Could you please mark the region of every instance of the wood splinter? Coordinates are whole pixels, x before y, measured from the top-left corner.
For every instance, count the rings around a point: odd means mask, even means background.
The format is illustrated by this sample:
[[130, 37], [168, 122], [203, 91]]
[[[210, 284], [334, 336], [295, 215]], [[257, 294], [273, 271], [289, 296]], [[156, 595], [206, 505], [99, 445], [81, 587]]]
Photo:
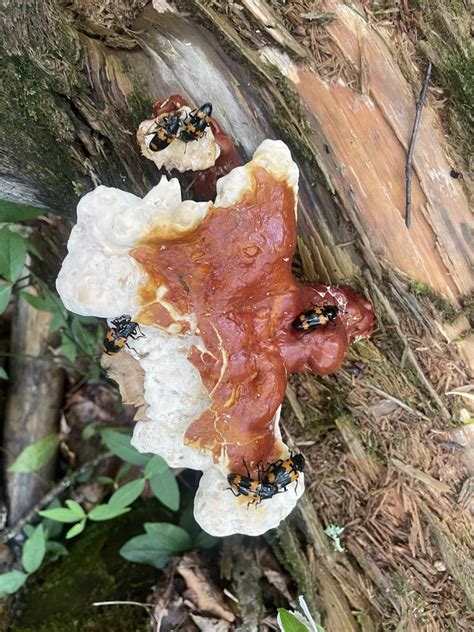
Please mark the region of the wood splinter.
[[405, 217], [405, 223], [407, 228], [410, 228], [411, 218], [411, 187], [413, 171], [413, 157], [414, 147], [422, 110], [426, 99], [427, 91], [431, 76], [432, 68], [432, 64], [429, 60], [426, 70], [421, 92], [416, 105], [416, 111], [415, 118], [410, 140], [407, 157], [405, 173], [406, 173], [406, 194]]

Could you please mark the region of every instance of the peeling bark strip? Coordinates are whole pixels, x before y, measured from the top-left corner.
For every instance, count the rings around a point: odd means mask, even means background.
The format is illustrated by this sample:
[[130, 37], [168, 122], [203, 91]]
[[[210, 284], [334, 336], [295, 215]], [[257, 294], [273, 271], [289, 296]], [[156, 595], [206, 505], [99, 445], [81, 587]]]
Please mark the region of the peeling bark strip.
[[264, 0], [242, 0], [243, 5], [263, 27], [268, 34], [279, 44], [285, 48], [291, 50], [294, 54], [303, 59], [307, 57], [307, 52], [303, 46], [297, 42], [293, 36], [287, 31], [281, 20]]
[[411, 190], [413, 170], [413, 153], [421, 115], [422, 110], [426, 99], [427, 91], [431, 76], [432, 66], [431, 62], [428, 62], [421, 92], [416, 107], [416, 113], [413, 128], [411, 135], [407, 157], [406, 172], [406, 198], [405, 219], [406, 227], [410, 229], [411, 219]]

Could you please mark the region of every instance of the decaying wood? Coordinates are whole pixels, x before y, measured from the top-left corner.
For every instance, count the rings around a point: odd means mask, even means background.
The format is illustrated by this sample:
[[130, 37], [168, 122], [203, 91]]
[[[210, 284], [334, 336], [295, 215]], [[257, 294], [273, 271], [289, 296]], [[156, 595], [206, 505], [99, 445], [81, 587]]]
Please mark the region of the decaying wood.
[[255, 544], [250, 539], [239, 536], [232, 536], [231, 562], [233, 591], [238, 600], [239, 613], [241, 618], [241, 623], [236, 628], [236, 632], [259, 632], [259, 627], [264, 615], [264, 609], [260, 583], [263, 573], [257, 561]]
[[304, 47], [299, 44], [290, 34], [285, 28], [280, 19], [271, 8], [265, 0], [242, 0], [243, 5], [262, 26], [267, 33], [280, 45], [288, 49], [296, 55], [301, 58], [307, 57], [307, 53]]
[[[7, 464], [11, 464], [25, 447], [58, 430], [59, 412], [63, 397], [64, 376], [62, 369], [57, 367], [48, 355], [50, 338], [49, 329], [53, 316], [49, 313], [36, 310], [22, 298], [18, 298], [12, 321], [10, 373], [10, 382], [5, 415], [4, 444], [7, 456]], [[13, 526], [44, 494], [55, 469], [55, 459], [52, 459], [46, 466], [36, 473], [6, 473], [6, 485], [9, 507], [8, 524]]]
[[452, 491], [450, 486], [442, 482], [435, 479], [431, 476], [412, 467], [401, 462], [400, 460], [392, 458], [391, 463], [398, 469], [402, 472], [422, 482], [429, 487], [441, 493], [447, 493]]

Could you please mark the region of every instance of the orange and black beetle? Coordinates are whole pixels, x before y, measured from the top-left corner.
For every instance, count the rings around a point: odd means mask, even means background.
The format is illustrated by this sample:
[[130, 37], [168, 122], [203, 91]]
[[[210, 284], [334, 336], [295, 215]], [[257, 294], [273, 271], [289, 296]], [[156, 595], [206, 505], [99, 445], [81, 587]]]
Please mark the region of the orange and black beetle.
[[299, 331], [311, 331], [320, 326], [324, 326], [329, 322], [335, 320], [339, 312], [339, 307], [332, 305], [325, 305], [321, 306], [315, 306], [310, 310], [302, 313], [293, 321], [292, 326], [293, 329]]
[[[130, 338], [134, 339], [145, 336], [140, 330], [139, 325], [131, 320], [130, 316], [124, 315], [111, 320], [111, 326], [107, 331], [103, 343], [103, 350], [106, 354], [111, 355], [119, 352], [127, 343], [127, 339]], [[137, 335], [137, 330], [140, 334], [140, 336]]]
[[203, 137], [206, 128], [209, 124], [212, 111], [212, 103], [205, 103], [200, 107], [190, 112], [184, 122], [184, 128], [178, 137], [184, 142], [188, 142], [197, 140]]
[[286, 487], [291, 483], [298, 480], [299, 474], [304, 470], [305, 464], [305, 460], [302, 454], [292, 455], [290, 452], [290, 458], [284, 460], [280, 459], [270, 464], [260, 477], [262, 484], [272, 484], [276, 486], [279, 492], [282, 488], [286, 492]]
[[153, 125], [151, 129], [152, 131], [146, 134], [146, 143], [149, 150], [156, 152], [165, 149], [176, 138], [181, 124], [181, 120], [179, 115], [172, 115], [174, 116], [164, 118], [163, 122], [159, 126]]
[[263, 500], [273, 497], [278, 491], [277, 486], [273, 483], [257, 481], [247, 476], [231, 473], [226, 477], [230, 486], [229, 488], [235, 496], [247, 496], [253, 498], [247, 505], [258, 504]]

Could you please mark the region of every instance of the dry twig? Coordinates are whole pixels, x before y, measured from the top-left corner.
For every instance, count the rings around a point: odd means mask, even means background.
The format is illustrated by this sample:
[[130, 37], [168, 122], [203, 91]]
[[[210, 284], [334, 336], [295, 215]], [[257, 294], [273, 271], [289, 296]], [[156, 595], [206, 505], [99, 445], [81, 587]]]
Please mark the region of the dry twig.
[[416, 111], [414, 123], [409, 145], [406, 164], [406, 196], [405, 219], [406, 227], [410, 229], [411, 217], [411, 186], [413, 171], [413, 157], [414, 147], [419, 125], [421, 114], [426, 98], [427, 91], [431, 76], [432, 66], [431, 62], [428, 62], [421, 92], [416, 105]]
[[80, 468], [64, 478], [47, 493], [42, 498], [35, 506], [12, 527], [0, 533], [0, 544], [6, 543], [18, 535], [25, 525], [29, 524], [36, 516], [39, 512], [50, 504], [52, 500], [58, 496], [80, 479], [90, 468], [94, 468], [102, 462], [114, 456], [111, 452], [106, 452], [99, 455], [93, 459], [84, 463]]

